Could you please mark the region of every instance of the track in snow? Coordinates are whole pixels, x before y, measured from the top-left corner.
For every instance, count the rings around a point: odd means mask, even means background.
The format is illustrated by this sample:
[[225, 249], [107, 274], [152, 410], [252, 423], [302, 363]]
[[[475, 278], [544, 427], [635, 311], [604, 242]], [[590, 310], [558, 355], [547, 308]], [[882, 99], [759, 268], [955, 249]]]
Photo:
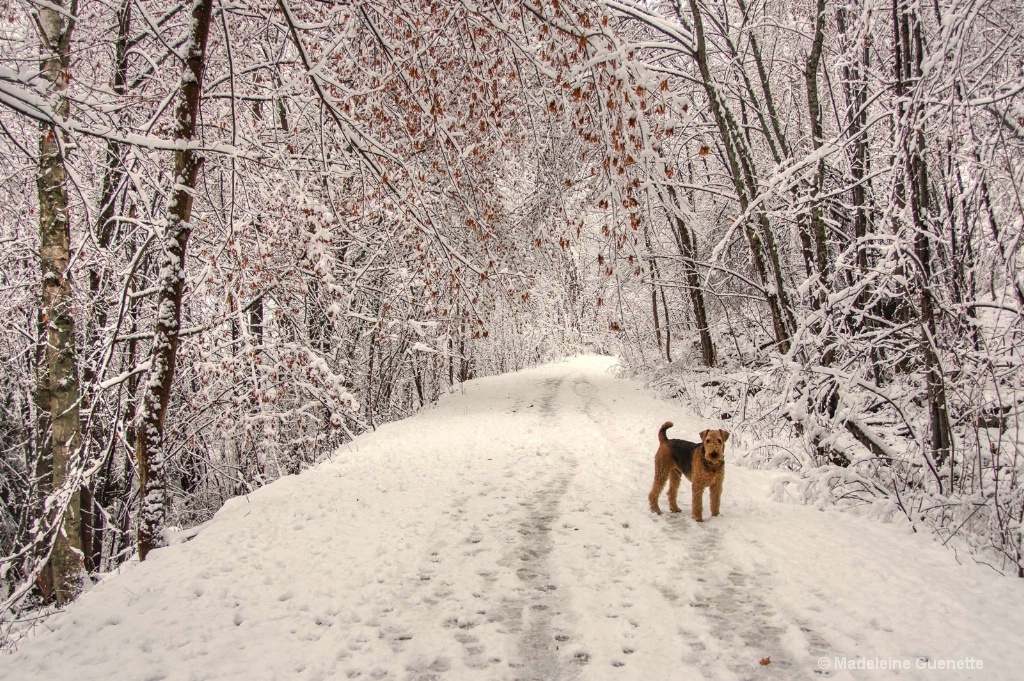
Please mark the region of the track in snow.
[[[711, 426], [651, 397], [635, 383], [612, 378], [610, 359], [590, 357], [474, 382], [419, 415], [360, 438], [318, 469], [279, 482], [230, 503], [187, 544], [168, 547], [95, 588], [14, 656], [0, 659], [0, 677], [14, 679], [408, 679], [412, 681], [537, 680], [888, 678], [886, 674], [818, 668], [819, 657], [870, 656], [897, 658], [971, 656], [986, 660], [984, 679], [1014, 678], [1024, 655], [1011, 639], [1024, 627], [1024, 591], [1019, 583], [953, 564], [948, 553], [891, 525], [767, 500], [771, 481], [783, 474], [728, 468], [722, 516], [696, 525], [684, 514], [655, 517], [646, 508], [658, 425], [671, 418], [678, 438]], [[934, 672], [910, 670], [902, 678], [935, 679]]]

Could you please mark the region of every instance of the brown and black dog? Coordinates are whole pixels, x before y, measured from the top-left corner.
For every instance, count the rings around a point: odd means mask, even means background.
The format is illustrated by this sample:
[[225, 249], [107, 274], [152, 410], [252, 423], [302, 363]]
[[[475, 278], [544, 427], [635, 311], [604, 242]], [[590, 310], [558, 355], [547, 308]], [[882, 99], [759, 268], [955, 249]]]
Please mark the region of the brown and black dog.
[[724, 446], [730, 432], [723, 430], [706, 430], [700, 433], [702, 443], [695, 443], [666, 437], [666, 430], [674, 425], [667, 421], [659, 430], [659, 446], [655, 458], [655, 472], [653, 485], [649, 495], [650, 510], [661, 515], [658, 499], [667, 481], [669, 485], [668, 492], [670, 511], [674, 513], [682, 512], [677, 503], [677, 495], [682, 475], [691, 482], [692, 517], [698, 522], [703, 522], [703, 507], [702, 500], [704, 489], [710, 488], [711, 516], [718, 516], [724, 479]]

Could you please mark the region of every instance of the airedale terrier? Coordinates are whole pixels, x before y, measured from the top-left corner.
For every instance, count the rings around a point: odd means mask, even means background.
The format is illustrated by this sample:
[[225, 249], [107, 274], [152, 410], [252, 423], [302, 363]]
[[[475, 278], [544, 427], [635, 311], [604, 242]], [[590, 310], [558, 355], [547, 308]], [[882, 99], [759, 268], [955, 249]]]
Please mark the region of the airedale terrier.
[[677, 495], [682, 475], [691, 482], [692, 518], [698, 522], [703, 522], [703, 491], [710, 487], [711, 516], [718, 516], [724, 479], [724, 446], [730, 432], [723, 430], [707, 430], [700, 432], [702, 443], [694, 443], [677, 439], [667, 439], [666, 430], [674, 425], [667, 421], [660, 429], [658, 435], [660, 444], [655, 457], [655, 470], [654, 481], [649, 496], [650, 510], [661, 515], [658, 499], [667, 481], [669, 485], [668, 492], [670, 511], [674, 513], [682, 512], [677, 503]]

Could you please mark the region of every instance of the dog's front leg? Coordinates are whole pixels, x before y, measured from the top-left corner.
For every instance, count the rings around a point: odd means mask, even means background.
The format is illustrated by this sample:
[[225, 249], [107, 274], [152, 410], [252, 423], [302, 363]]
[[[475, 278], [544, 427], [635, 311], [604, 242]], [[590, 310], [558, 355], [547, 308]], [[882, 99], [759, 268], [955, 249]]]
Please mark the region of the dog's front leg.
[[714, 518], [719, 515], [720, 509], [721, 496], [723, 488], [723, 481], [720, 479], [710, 487], [710, 504], [711, 514]]
[[703, 510], [702, 501], [704, 489], [703, 487], [693, 483], [691, 490], [691, 496], [692, 516], [695, 521], [699, 522], [703, 522]]

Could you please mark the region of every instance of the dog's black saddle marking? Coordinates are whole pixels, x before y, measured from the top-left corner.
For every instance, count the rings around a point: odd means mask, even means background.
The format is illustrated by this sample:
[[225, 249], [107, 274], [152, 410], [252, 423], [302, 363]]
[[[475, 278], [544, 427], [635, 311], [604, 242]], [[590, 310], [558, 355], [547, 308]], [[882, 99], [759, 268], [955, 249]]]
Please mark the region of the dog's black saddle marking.
[[668, 443], [673, 459], [686, 478], [690, 480], [691, 476], [693, 454], [694, 450], [702, 444], [676, 439], [669, 439]]

